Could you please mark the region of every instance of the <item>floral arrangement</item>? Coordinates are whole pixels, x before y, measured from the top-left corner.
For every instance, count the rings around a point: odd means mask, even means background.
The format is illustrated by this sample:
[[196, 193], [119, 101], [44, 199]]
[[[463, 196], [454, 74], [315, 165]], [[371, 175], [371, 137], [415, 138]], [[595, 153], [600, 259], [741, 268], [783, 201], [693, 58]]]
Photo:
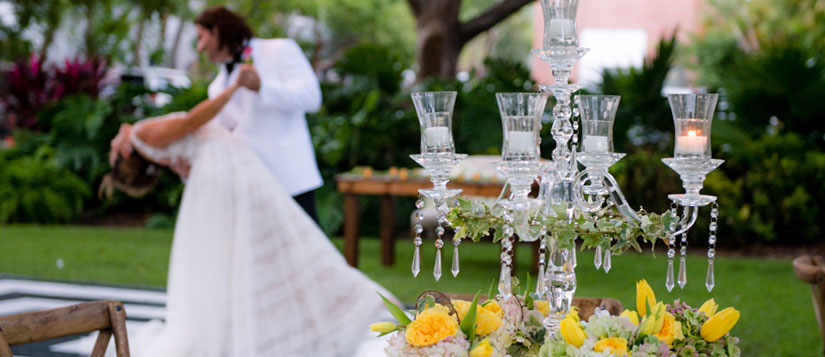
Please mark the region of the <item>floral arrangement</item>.
[[729, 332], [738, 320], [740, 312], [731, 307], [718, 311], [718, 306], [712, 298], [696, 309], [678, 300], [668, 306], [656, 300], [655, 295], [645, 280], [637, 282], [636, 312], [626, 310], [619, 316], [612, 316], [604, 311], [598, 311], [586, 322], [580, 321], [573, 313], [562, 320], [559, 333], [548, 337], [540, 352], [541, 357], [568, 357], [608, 356], [612, 355], [637, 357], [670, 356], [741, 356], [741, 351], [737, 345], [738, 341], [737, 337], [730, 336]]
[[[667, 242], [667, 227], [677, 219], [668, 211], [662, 214], [650, 213], [643, 210], [636, 212], [642, 222], [639, 226], [630, 224], [615, 210], [604, 209], [591, 215], [575, 213], [572, 220], [566, 219], [566, 206], [556, 204], [553, 208], [555, 215], [537, 215], [534, 209], [521, 217], [516, 217], [515, 231], [519, 237], [538, 237], [546, 233], [552, 235], [562, 247], [572, 247], [575, 239], [581, 239], [582, 249], [600, 246], [615, 253], [621, 253], [632, 247], [641, 252], [641, 247], [637, 240], [640, 238], [653, 245], [659, 240]], [[448, 214], [448, 219], [454, 227], [459, 227], [454, 238], [458, 240], [469, 238], [476, 242], [483, 237], [490, 235], [490, 230], [494, 229], [493, 241], [497, 242], [504, 237], [504, 228], [505, 222], [503, 209], [497, 206], [491, 207], [481, 201], [458, 198], [455, 205]]]
[[[379, 322], [370, 326], [372, 331], [379, 332], [379, 336], [394, 332], [385, 351], [388, 356], [468, 356], [472, 357], [505, 356], [537, 356], [546, 333], [542, 321], [550, 311], [547, 301], [533, 299], [526, 292], [521, 296], [514, 296], [506, 300], [488, 299], [482, 303], [478, 303], [478, 295], [471, 301], [447, 298], [443, 294], [435, 292], [425, 292], [419, 299], [414, 317], [410, 318], [408, 312], [384, 298], [385, 305], [398, 322]], [[434, 295], [442, 295], [441, 301], [436, 301]]]

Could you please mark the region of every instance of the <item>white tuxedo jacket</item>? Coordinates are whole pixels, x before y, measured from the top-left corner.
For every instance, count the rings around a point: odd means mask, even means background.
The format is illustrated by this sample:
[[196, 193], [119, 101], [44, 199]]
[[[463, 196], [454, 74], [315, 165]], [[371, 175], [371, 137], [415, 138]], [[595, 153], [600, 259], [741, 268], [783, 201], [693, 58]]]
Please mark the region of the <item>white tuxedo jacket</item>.
[[[320, 187], [323, 183], [318, 169], [306, 119], [305, 113], [317, 111], [321, 104], [321, 92], [317, 78], [299, 46], [292, 39], [251, 39], [250, 44], [253, 63], [261, 79], [261, 87], [258, 93], [241, 87], [213, 121], [228, 129], [251, 146], [289, 194], [294, 196]], [[219, 73], [208, 87], [209, 98], [216, 96], [237, 77], [237, 64], [231, 73], [227, 73], [225, 66], [221, 64]]]

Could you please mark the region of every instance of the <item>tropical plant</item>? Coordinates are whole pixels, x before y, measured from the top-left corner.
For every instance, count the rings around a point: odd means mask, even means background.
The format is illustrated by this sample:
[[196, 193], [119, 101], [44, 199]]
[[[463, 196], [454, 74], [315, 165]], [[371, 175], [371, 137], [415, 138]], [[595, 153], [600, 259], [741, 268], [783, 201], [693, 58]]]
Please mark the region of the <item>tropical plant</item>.
[[647, 145], [659, 150], [664, 149], [672, 140], [671, 134], [673, 127], [667, 102], [662, 92], [666, 78], [673, 65], [673, 61], [676, 48], [676, 37], [675, 33], [669, 38], [664, 38], [659, 41], [656, 54], [653, 58], [646, 60], [641, 68], [635, 68], [612, 70], [604, 70], [602, 74], [602, 81], [599, 88], [602, 93], [621, 96], [621, 101], [616, 117], [614, 128], [614, 147], [619, 152], [630, 152], [634, 146]]
[[19, 222], [61, 223], [72, 221], [82, 210], [84, 201], [91, 193], [89, 188], [85, 182], [71, 171], [59, 166], [54, 158], [54, 151], [49, 146], [41, 146], [31, 155], [7, 160], [4, 155], [0, 155], [0, 164], [3, 168], [0, 172], [0, 223]]

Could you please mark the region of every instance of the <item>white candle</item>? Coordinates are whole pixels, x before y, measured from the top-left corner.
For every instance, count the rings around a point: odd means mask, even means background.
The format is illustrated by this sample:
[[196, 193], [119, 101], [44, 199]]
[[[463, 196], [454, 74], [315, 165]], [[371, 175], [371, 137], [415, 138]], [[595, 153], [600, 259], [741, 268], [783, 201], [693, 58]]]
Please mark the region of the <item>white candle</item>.
[[608, 152], [608, 136], [590, 135], [584, 135], [583, 148], [585, 152]]
[[428, 146], [440, 146], [449, 144], [450, 140], [449, 130], [447, 127], [439, 126], [437, 127], [432, 127], [426, 128], [425, 133], [426, 140]]
[[571, 36], [574, 31], [574, 21], [569, 19], [550, 19], [549, 37], [553, 38], [557, 38]]
[[676, 138], [675, 153], [688, 155], [699, 154], [704, 154], [708, 139], [706, 136], [697, 135], [697, 131], [691, 130], [686, 133], [689, 135], [683, 135]]
[[532, 153], [536, 146], [536, 141], [535, 143], [533, 132], [517, 131], [510, 131], [508, 134], [508, 148], [511, 153]]

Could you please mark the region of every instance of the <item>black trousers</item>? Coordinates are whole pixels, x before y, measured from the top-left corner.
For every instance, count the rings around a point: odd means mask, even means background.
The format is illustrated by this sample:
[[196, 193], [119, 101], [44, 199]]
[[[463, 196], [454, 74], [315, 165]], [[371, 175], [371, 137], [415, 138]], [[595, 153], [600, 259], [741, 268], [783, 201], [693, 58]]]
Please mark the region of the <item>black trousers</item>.
[[317, 224], [318, 220], [316, 209], [316, 204], [315, 199], [314, 190], [297, 195], [292, 197]]

